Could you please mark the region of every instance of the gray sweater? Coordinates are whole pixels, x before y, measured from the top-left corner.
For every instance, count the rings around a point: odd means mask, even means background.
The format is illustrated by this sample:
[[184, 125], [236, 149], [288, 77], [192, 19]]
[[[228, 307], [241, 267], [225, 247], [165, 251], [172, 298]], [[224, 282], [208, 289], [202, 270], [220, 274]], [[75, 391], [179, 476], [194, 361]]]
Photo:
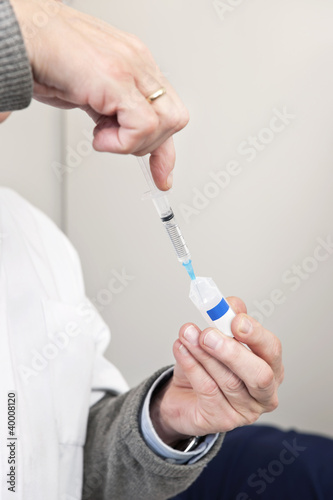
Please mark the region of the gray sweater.
[[[223, 439], [222, 435], [206, 456], [193, 465], [174, 465], [161, 458], [149, 449], [142, 437], [139, 424], [141, 409], [146, 395], [152, 384], [162, 372], [162, 370], [136, 388], [121, 396], [108, 394], [91, 408], [87, 430], [87, 436], [84, 453], [84, 479], [82, 500], [162, 500], [167, 499], [186, 489], [198, 476], [206, 465], [217, 454]], [[27, 107], [31, 101], [33, 84], [32, 73], [19, 26], [8, 0], [0, 0], [0, 111], [11, 111]]]
[[8, 0], [0, 0], [0, 111], [11, 111], [21, 109], [27, 107], [31, 101], [33, 85], [32, 73], [19, 26], [17, 22], [11, 6]]
[[192, 465], [174, 465], [161, 458], [149, 449], [142, 437], [139, 424], [141, 409], [146, 395], [153, 383], [165, 369], [164, 368], [136, 388], [121, 396], [107, 395], [91, 408], [89, 418], [85, 450], [85, 465], [84, 484], [82, 500], [165, 500], [188, 488], [195, 479], [199, 476], [203, 469], [219, 450], [223, 440], [224, 434], [220, 436], [213, 447], [204, 458]]

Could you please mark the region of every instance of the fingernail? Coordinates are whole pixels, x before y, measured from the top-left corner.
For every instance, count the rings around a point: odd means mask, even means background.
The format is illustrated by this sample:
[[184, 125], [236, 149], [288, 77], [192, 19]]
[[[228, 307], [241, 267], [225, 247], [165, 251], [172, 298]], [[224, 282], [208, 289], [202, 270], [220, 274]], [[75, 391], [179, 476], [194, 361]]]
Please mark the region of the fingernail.
[[213, 330], [210, 330], [205, 336], [204, 341], [204, 345], [211, 348], [212, 349], [216, 349], [216, 348], [221, 346], [223, 342], [223, 340], [222, 335], [217, 332]]
[[239, 330], [241, 333], [246, 334], [250, 333], [252, 331], [253, 327], [252, 323], [250, 322], [248, 318], [244, 317], [243, 318], [240, 325]]
[[172, 187], [173, 183], [173, 172], [171, 172], [168, 177], [167, 180], [167, 187], [170, 189]]
[[199, 343], [199, 333], [197, 329], [192, 325], [185, 330], [184, 334], [183, 334], [185, 339], [191, 344], [194, 345], [198, 345]]
[[182, 343], [179, 348], [179, 351], [182, 355], [186, 356], [190, 354], [186, 347], [185, 347]]

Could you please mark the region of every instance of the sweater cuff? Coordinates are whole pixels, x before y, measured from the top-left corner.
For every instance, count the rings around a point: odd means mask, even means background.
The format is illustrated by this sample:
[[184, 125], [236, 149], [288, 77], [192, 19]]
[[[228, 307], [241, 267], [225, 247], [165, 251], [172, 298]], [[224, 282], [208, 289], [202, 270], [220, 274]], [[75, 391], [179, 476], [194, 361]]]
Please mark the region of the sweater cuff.
[[197, 462], [185, 466], [187, 470], [186, 475], [184, 469], [184, 465], [172, 464], [159, 456], [148, 447], [142, 434], [141, 425], [141, 416], [144, 402], [154, 381], [159, 378], [162, 374], [171, 367], [165, 367], [157, 372], [149, 379], [142, 384], [139, 391], [134, 390], [126, 402], [128, 418], [123, 423], [121, 431], [123, 442], [127, 442], [128, 452], [139, 463], [145, 463], [147, 468], [153, 473], [160, 476], [171, 479], [181, 476], [191, 478], [189, 485], [196, 478], [212, 458], [216, 455], [220, 448], [224, 438], [224, 434], [221, 434], [214, 442], [214, 444], [208, 452]]
[[10, 4], [9, 0], [0, 0], [0, 112], [5, 111], [12, 111], [22, 109], [29, 105], [32, 97], [33, 87], [33, 80], [31, 68], [21, 32], [13, 10]]
[[193, 450], [189, 452], [185, 452], [179, 451], [167, 445], [161, 440], [153, 426], [150, 416], [149, 410], [152, 394], [159, 384], [164, 383], [173, 375], [173, 366], [161, 374], [155, 381], [151, 387], [145, 399], [141, 416], [141, 428], [143, 436], [149, 447], [157, 454], [166, 460], [167, 462], [180, 465], [185, 464], [192, 464], [204, 457], [214, 444], [220, 434], [210, 434], [204, 437], [203, 442]]

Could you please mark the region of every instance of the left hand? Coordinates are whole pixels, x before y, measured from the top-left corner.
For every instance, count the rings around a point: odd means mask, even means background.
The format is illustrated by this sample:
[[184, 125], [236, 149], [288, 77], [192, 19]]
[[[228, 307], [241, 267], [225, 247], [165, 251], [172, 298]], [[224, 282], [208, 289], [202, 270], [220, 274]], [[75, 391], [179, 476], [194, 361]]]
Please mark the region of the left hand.
[[10, 112], [1, 112], [0, 115], [0, 123], [4, 122], [8, 117], [10, 114]]
[[[190, 436], [230, 431], [235, 428], [255, 422], [262, 413], [274, 410], [278, 404], [277, 390], [283, 379], [281, 344], [278, 338], [259, 324], [256, 320], [246, 315], [246, 307], [241, 300], [234, 297], [227, 300], [237, 314], [232, 323], [232, 332], [236, 338], [230, 338], [211, 328], [201, 331], [194, 324], [186, 324], [181, 329], [173, 350], [176, 361], [173, 378], [154, 398], [151, 405], [151, 417], [155, 428], [162, 440], [170, 445]], [[249, 326], [248, 333], [242, 332], [245, 325]], [[240, 342], [247, 344], [252, 350], [247, 350]]]

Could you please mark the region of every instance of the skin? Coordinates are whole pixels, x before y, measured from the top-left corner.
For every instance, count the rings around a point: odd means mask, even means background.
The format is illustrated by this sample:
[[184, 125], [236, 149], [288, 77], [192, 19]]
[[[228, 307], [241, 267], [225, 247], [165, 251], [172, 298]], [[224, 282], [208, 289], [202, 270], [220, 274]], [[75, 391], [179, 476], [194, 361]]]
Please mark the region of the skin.
[[[261, 414], [275, 409], [278, 404], [277, 390], [283, 380], [284, 374], [281, 343], [278, 338], [246, 314], [246, 305], [239, 299], [231, 296], [228, 300], [236, 314], [232, 324], [233, 339], [216, 330], [218, 342], [214, 349], [208, 345], [208, 335], [213, 329], [200, 330], [196, 325], [189, 323], [183, 325], [179, 332], [179, 337], [174, 344], [173, 351], [176, 362], [173, 376], [169, 383], [156, 394], [152, 400], [150, 411], [152, 422], [161, 439], [170, 446], [175, 446], [182, 440], [194, 435], [204, 435], [212, 433], [229, 431], [237, 427], [255, 422]], [[0, 113], [0, 123], [6, 119], [10, 113]], [[243, 342], [251, 348], [251, 352], [246, 349], [238, 342]], [[246, 334], [242, 331], [247, 323], [249, 330]]]
[[6, 112], [4, 113], [0, 113], [0, 123], [4, 122], [8, 117], [10, 114], [10, 112]]
[[[80, 13], [54, 0], [12, 0], [12, 4], [20, 24], [34, 76], [34, 97], [39, 101], [62, 108], [78, 107], [87, 112], [96, 123], [93, 145], [97, 151], [139, 155], [151, 153], [151, 168], [154, 179], [159, 189], [166, 190], [171, 186], [175, 155], [172, 135], [187, 125], [188, 113], [174, 90], [161, 73], [148, 50], [138, 39], [89, 16]], [[183, 326], [173, 347], [176, 363], [173, 377], [153, 398], [150, 410], [154, 426], [163, 441], [172, 446], [190, 436], [229, 431], [236, 427], [252, 423], [263, 413], [274, 410], [278, 405], [277, 390], [283, 379], [281, 343], [275, 336], [246, 314], [246, 307], [240, 299], [228, 298], [237, 315], [232, 322], [233, 339], [216, 330], [208, 329], [200, 331], [198, 327], [190, 323]], [[150, 105], [145, 98], [163, 86], [168, 93]], [[216, 348], [212, 348], [209, 341], [213, 332], [217, 335]], [[36, 26], [37, 14], [48, 22], [41, 27]], [[0, 113], [0, 123], [6, 119], [9, 113]], [[250, 329], [246, 334], [242, 330], [247, 323]], [[246, 343], [250, 348], [250, 352], [239, 342]]]
[[[229, 431], [240, 426], [251, 424], [257, 420], [262, 413], [274, 410], [278, 404], [277, 389], [283, 380], [284, 374], [281, 344], [278, 338], [246, 314], [246, 306], [240, 299], [232, 297], [227, 299], [237, 315], [232, 322], [232, 329], [235, 339], [226, 336], [217, 330], [210, 328], [203, 331], [191, 323], [186, 324], [180, 329], [179, 337], [172, 347], [176, 362], [173, 378], [154, 398], [151, 405], [151, 416], [154, 426], [162, 440], [173, 447], [180, 441], [190, 436]], [[216, 335], [217, 343], [214, 349], [210, 346], [211, 333]], [[252, 351], [247, 350], [240, 342], [247, 344]], [[247, 333], [242, 332], [246, 325], [250, 328]]]
[[[188, 112], [173, 88], [161, 72], [148, 49], [137, 37], [119, 30], [98, 19], [77, 11], [55, 0], [12, 0], [11, 2], [20, 25], [34, 77], [34, 98], [47, 104], [66, 109], [77, 107], [88, 113], [95, 123], [93, 146], [97, 151], [140, 156], [151, 153], [151, 170], [156, 185], [162, 190], [168, 190], [172, 184], [172, 172], [175, 162], [175, 151], [172, 136], [188, 123]], [[167, 93], [150, 104], [146, 98], [163, 86]]]

